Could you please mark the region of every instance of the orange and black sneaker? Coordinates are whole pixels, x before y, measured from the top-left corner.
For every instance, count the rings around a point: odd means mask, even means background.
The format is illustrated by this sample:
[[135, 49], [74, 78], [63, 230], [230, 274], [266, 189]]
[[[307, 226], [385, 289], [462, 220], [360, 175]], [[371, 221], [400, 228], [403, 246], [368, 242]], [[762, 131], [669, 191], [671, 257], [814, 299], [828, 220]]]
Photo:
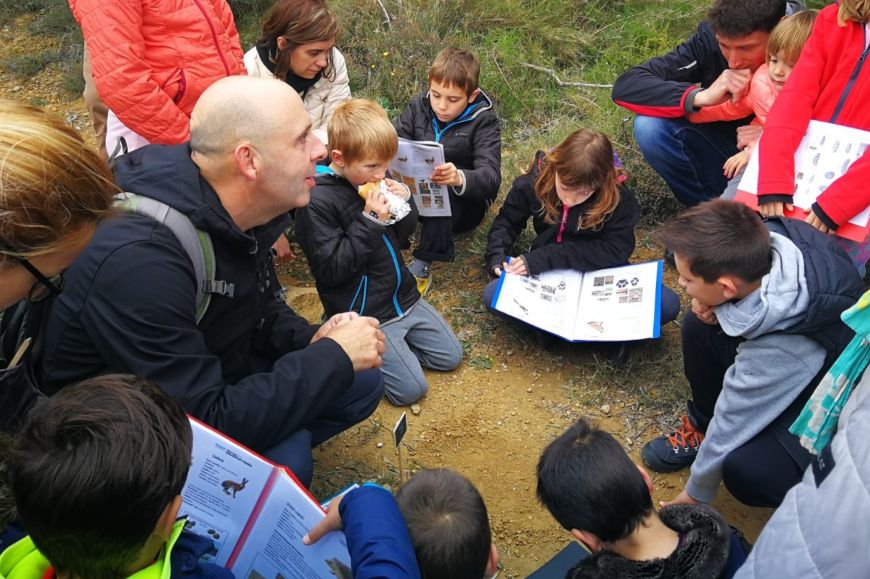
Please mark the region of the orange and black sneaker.
[[644, 463], [656, 472], [674, 472], [691, 465], [697, 455], [699, 447], [705, 435], [698, 430], [687, 415], [682, 415], [680, 426], [671, 434], [660, 436], [650, 441], [643, 447], [641, 455]]

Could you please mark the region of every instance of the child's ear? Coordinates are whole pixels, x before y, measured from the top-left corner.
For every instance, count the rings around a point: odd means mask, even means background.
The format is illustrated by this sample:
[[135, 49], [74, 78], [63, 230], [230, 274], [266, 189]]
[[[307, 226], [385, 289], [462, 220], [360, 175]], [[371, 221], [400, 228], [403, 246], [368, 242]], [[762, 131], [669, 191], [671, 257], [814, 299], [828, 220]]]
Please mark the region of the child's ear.
[[654, 492], [654, 488], [650, 477], [648, 472], [640, 465], [636, 465], [643, 478], [651, 496], [652, 496]]
[[336, 164], [338, 167], [343, 168], [345, 167], [345, 163], [343, 157], [343, 155], [341, 151], [337, 149], [333, 149], [331, 152], [332, 162]]
[[170, 538], [175, 523], [182, 504], [182, 497], [178, 494], [166, 507], [160, 517], [154, 530], [154, 534], [160, 536], [164, 542]]
[[480, 93], [481, 92], [479, 88], [477, 88], [469, 95], [468, 100], [469, 103], [474, 102], [477, 97]]
[[485, 577], [492, 578], [490, 577], [495, 577], [498, 571], [499, 554], [496, 545], [491, 542], [491, 546], [488, 560], [485, 572]]
[[728, 300], [734, 299], [738, 293], [738, 288], [736, 279], [733, 276], [725, 275], [718, 278], [717, 282], [719, 285], [723, 296]]
[[601, 540], [593, 533], [572, 528], [570, 531], [571, 535], [587, 548], [586, 549], [593, 553], [597, 552], [601, 550]]

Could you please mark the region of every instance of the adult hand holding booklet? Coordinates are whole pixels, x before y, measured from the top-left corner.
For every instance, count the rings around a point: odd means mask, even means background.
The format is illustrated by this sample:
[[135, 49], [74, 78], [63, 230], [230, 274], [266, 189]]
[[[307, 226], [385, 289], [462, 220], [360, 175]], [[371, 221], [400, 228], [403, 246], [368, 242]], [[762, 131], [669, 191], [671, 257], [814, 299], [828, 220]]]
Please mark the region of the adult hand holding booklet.
[[312, 545], [303, 545], [301, 538], [326, 516], [324, 511], [288, 470], [272, 464], [229, 438], [192, 418], [193, 435], [193, 461], [187, 481], [182, 491], [182, 515], [187, 515], [187, 529], [214, 540], [213, 562], [229, 569], [240, 579], [270, 579], [281, 576], [330, 579], [350, 577], [351, 563], [344, 534], [339, 531], [331, 532]]
[[522, 276], [502, 272], [491, 306], [497, 310], [569, 341], [625, 341], [660, 337], [660, 316], [662, 284], [662, 261], [654, 261], [587, 272], [571, 270], [555, 270], [532, 276]]

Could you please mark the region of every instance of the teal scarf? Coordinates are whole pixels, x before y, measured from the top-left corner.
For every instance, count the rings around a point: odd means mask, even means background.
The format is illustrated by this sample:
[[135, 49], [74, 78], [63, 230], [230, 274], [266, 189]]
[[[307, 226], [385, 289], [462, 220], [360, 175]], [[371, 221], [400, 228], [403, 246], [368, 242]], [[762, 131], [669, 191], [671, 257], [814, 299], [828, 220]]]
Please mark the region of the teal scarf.
[[867, 291], [856, 304], [841, 314], [842, 321], [855, 331], [855, 336], [834, 363], [819, 384], [800, 415], [790, 427], [790, 432], [799, 437], [802, 445], [814, 454], [818, 454], [829, 442], [840, 415], [855, 385], [870, 362], [870, 291]]

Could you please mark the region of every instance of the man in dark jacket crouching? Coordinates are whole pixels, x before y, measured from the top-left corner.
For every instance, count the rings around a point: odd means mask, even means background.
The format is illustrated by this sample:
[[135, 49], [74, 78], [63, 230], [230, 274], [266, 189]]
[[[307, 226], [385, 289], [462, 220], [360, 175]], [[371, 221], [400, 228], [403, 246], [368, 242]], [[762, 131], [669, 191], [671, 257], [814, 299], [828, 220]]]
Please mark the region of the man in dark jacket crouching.
[[310, 120], [298, 96], [284, 82], [231, 76], [216, 83], [205, 92], [191, 114], [191, 142], [175, 146], [148, 146], [118, 159], [114, 172], [121, 189], [163, 202], [187, 217], [213, 244], [216, 282], [210, 285], [210, 304], [200, 320], [197, 316], [197, 291], [201, 282], [190, 255], [173, 230], [153, 218], [133, 212], [101, 223], [91, 244], [66, 273], [66, 290], [56, 299], [45, 332], [45, 345], [39, 366], [41, 384], [49, 394], [72, 382], [107, 371], [135, 373], [155, 381], [183, 405], [187, 412], [278, 463], [289, 466], [305, 485], [311, 482], [311, 448], [371, 415], [383, 394], [383, 381], [379, 370], [385, 340], [376, 320], [346, 313], [336, 315], [320, 327], [308, 324], [285, 304], [274, 268], [270, 245], [287, 224], [287, 211], [307, 204], [314, 181], [314, 163], [325, 156], [324, 147], [312, 133]]

